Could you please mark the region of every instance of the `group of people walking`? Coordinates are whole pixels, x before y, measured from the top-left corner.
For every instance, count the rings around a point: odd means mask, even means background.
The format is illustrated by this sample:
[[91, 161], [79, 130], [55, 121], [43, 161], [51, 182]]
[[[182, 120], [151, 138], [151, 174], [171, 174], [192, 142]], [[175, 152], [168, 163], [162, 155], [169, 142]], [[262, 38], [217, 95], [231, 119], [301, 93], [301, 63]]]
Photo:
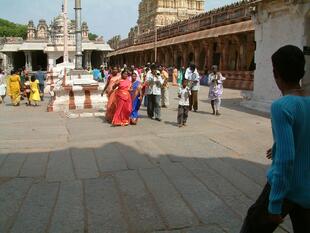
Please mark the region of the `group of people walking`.
[[[112, 68], [106, 82], [105, 88], [102, 93], [107, 95], [108, 101], [106, 115], [106, 120], [114, 126], [126, 126], [130, 124], [137, 124], [139, 117], [139, 110], [143, 102], [145, 107], [147, 107], [147, 113], [148, 117], [157, 121], [162, 121], [161, 109], [169, 107], [169, 74], [166, 68], [162, 66], [148, 63], [143, 69], [132, 66], [129, 68], [125, 65], [121, 70], [117, 67]], [[186, 126], [189, 111], [198, 112], [198, 94], [200, 87], [201, 78], [195, 65], [191, 63], [188, 68], [184, 71], [179, 85], [179, 89], [177, 94], [179, 101], [177, 120], [179, 127]], [[220, 115], [219, 110], [221, 102], [221, 98], [223, 93], [223, 83], [225, 79], [217, 69], [217, 66], [212, 66], [212, 72], [209, 76], [209, 81], [210, 87], [209, 96], [214, 115]]]
[[25, 69], [15, 70], [11, 71], [10, 75], [5, 75], [3, 71], [0, 68], [0, 104], [4, 103], [4, 100], [6, 96], [10, 97], [12, 105], [15, 106], [19, 106], [22, 100], [26, 99], [26, 106], [38, 106], [39, 102], [43, 100], [44, 92], [44, 86], [45, 76], [42, 70], [39, 67], [39, 71], [34, 74], [36, 75], [30, 75]]

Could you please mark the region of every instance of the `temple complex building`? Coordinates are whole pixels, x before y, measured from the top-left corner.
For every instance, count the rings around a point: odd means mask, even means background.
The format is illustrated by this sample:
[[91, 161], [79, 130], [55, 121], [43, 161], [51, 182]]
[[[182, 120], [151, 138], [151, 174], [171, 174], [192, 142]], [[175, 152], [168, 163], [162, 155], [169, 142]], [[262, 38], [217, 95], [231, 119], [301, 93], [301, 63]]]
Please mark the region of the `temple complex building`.
[[[218, 65], [223, 74], [228, 78], [225, 84], [228, 87], [249, 90], [253, 90], [253, 77], [255, 66], [254, 54], [255, 50], [254, 28], [254, 24], [251, 18], [251, 5], [257, 1], [251, 0], [249, 1], [242, 1], [208, 12], [201, 13], [204, 8], [204, 1], [196, 1], [190, 6], [198, 6], [195, 9], [198, 14], [185, 20], [178, 20], [167, 22], [164, 20], [166, 26], [156, 28], [150, 26], [149, 31], [141, 33], [141, 28], [145, 27], [138, 23], [137, 29], [132, 29], [128, 38], [118, 42], [115, 51], [108, 54], [111, 64], [121, 65], [123, 64], [140, 66], [154, 61], [166, 66], [186, 67], [190, 62], [194, 62], [197, 66], [200, 72], [211, 69], [211, 65]], [[189, 9], [185, 2], [189, 3], [190, 1], [168, 1], [175, 4], [174, 12], [183, 12], [184, 8]], [[158, 4], [154, 6], [161, 12], [162, 6], [162, 1], [156, 1]], [[154, 2], [152, 1], [141, 1], [140, 8], [147, 2]], [[144, 17], [140, 10], [139, 20]]]
[[[58, 64], [63, 62], [64, 44], [64, 12], [62, 11], [58, 16], [53, 19], [50, 25], [43, 19], [39, 21], [38, 25], [35, 25], [31, 19], [28, 24], [27, 37], [24, 41], [22, 38], [5, 38], [0, 49], [0, 53], [4, 54], [5, 60], [4, 68], [8, 71], [24, 67], [30, 71], [35, 70], [40, 66], [45, 70], [50, 70]], [[88, 27], [86, 22], [82, 22], [82, 33], [83, 67], [99, 66], [105, 62], [106, 54], [112, 50], [108, 44], [104, 43], [102, 38], [96, 41], [90, 41], [88, 38]], [[74, 64], [75, 60], [75, 20], [68, 20], [67, 24], [68, 26], [68, 40], [69, 62]]]
[[149, 32], [156, 27], [166, 26], [178, 21], [188, 19], [188, 18], [204, 12], [204, 8], [205, 0], [143, 0], [139, 5], [139, 17], [137, 22], [138, 24], [138, 30], [140, 35], [144, 33]]

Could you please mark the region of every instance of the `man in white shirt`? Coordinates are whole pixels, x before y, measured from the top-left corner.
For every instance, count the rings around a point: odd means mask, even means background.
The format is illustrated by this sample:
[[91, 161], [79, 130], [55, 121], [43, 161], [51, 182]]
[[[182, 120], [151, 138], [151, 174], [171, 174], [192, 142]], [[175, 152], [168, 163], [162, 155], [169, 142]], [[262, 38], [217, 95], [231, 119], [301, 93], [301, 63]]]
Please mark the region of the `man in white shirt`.
[[185, 75], [185, 79], [187, 79], [189, 83], [189, 87], [191, 91], [191, 93], [189, 101], [190, 101], [189, 108], [190, 112], [193, 108], [196, 113], [198, 109], [198, 93], [200, 86], [200, 79], [199, 74], [196, 68], [195, 64], [190, 64], [190, 65], [187, 69]]
[[146, 93], [148, 97], [148, 99], [147, 112], [149, 117], [152, 118], [155, 116], [155, 120], [160, 121], [161, 121], [161, 104], [160, 106], [161, 98], [161, 88], [164, 82], [164, 81], [161, 76], [159, 71], [157, 71], [157, 67], [154, 63], [151, 67], [151, 71], [146, 75], [146, 82], [147, 86]]

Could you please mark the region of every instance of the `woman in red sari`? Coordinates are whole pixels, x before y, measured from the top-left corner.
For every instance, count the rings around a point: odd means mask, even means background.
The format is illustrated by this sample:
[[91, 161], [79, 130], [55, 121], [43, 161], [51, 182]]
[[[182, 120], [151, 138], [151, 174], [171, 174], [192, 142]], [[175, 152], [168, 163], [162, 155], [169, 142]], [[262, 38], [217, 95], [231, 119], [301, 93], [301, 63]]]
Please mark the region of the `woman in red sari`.
[[106, 84], [104, 90], [103, 89], [102, 96], [105, 92], [107, 94], [108, 100], [106, 114], [106, 118], [107, 122], [111, 123], [115, 112], [116, 110], [116, 98], [115, 91], [113, 88], [115, 84], [116, 83], [122, 78], [118, 72], [118, 71], [117, 67], [113, 67], [111, 75], [109, 76]]
[[130, 93], [131, 86], [131, 82], [128, 78], [128, 74], [126, 69], [125, 68], [122, 72], [122, 78], [114, 85], [113, 89], [116, 89], [115, 93], [116, 97], [116, 110], [113, 117], [112, 124], [114, 126], [125, 126], [129, 125], [130, 121], [130, 117], [132, 109], [132, 101]]

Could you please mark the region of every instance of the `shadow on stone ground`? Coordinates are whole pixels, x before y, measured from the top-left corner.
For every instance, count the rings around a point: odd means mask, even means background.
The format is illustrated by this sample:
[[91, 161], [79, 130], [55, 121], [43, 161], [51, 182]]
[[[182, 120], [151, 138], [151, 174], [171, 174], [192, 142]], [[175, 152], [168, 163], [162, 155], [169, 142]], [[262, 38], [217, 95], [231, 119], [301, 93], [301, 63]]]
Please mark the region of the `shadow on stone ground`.
[[[268, 113], [264, 113], [259, 111], [250, 109], [242, 106], [240, 103], [242, 103], [243, 99], [241, 98], [224, 98], [226, 99], [222, 99], [221, 106], [225, 108], [241, 112], [246, 113], [263, 117], [268, 118], [270, 117]], [[203, 103], [210, 103], [210, 100], [202, 100]]]
[[[24, 233], [51, 232], [59, 233], [74, 232], [103, 233], [126, 232], [134, 233], [151, 232], [202, 233], [239, 232], [240, 226], [248, 208], [258, 196], [265, 182], [266, 166], [248, 161], [236, 156], [228, 149], [210, 141], [206, 142], [206, 150], [204, 156], [196, 155], [196, 148], [189, 148], [184, 151], [176, 150], [166, 142], [160, 140], [151, 142], [147, 141], [135, 141], [124, 143], [117, 142], [107, 143], [99, 148], [73, 148], [56, 151], [35, 153], [5, 154], [0, 154], [0, 232]], [[289, 224], [285, 224], [276, 232], [291, 232]], [[168, 154], [162, 153], [164, 147], [168, 150]]]

